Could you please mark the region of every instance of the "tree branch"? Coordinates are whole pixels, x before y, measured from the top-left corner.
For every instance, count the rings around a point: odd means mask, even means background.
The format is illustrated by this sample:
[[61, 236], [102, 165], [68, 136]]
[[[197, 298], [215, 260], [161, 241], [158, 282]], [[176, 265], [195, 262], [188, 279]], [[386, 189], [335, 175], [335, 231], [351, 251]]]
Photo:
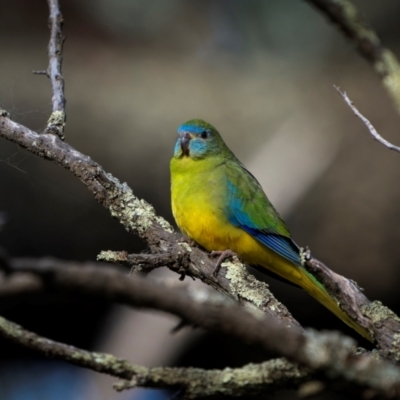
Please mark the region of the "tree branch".
[[59, 359], [86, 368], [124, 380], [113, 385], [119, 391], [136, 387], [180, 389], [184, 397], [190, 399], [209, 397], [218, 395], [233, 396], [241, 396], [269, 392], [285, 386], [297, 384], [307, 379], [305, 370], [297, 367], [283, 359], [270, 360], [261, 364], [250, 364], [241, 368], [218, 370], [206, 370], [195, 368], [180, 368], [162, 367], [150, 368], [131, 364], [126, 360], [105, 353], [91, 352], [45, 338], [27, 330], [12, 322], [0, 316], [0, 335], [19, 344], [36, 351], [48, 357]]
[[50, 38], [48, 49], [49, 63], [47, 71], [34, 71], [34, 73], [41, 74], [45, 74], [50, 78], [53, 92], [52, 101], [53, 110], [44, 133], [57, 135], [62, 140], [64, 140], [64, 132], [66, 117], [65, 107], [66, 101], [64, 94], [64, 79], [62, 75], [62, 59], [63, 45], [65, 38], [62, 33], [63, 18], [60, 10], [59, 1], [57, 0], [48, 0], [48, 4], [50, 12], [49, 18]]
[[[11, 270], [19, 274], [35, 274], [46, 290], [90, 296], [118, 302], [141, 308], [147, 308], [159, 310], [174, 314], [195, 325], [231, 336], [251, 344], [260, 345], [264, 348], [310, 369], [322, 373], [329, 379], [341, 379], [359, 386], [366, 386], [375, 390], [381, 395], [400, 397], [400, 369], [388, 362], [378, 361], [368, 354], [354, 355], [355, 341], [338, 333], [318, 333], [313, 331], [301, 332], [295, 329], [288, 329], [283, 325], [255, 310], [248, 310], [218, 294], [188, 287], [170, 289], [147, 279], [127, 276], [109, 266], [87, 265], [79, 265], [52, 260], [10, 259]], [[61, 358], [76, 364], [130, 380], [132, 372], [130, 365], [109, 355], [96, 358], [98, 353], [83, 352], [76, 355], [76, 348], [49, 341], [29, 332], [26, 336], [23, 329], [1, 319], [0, 328], [1, 334], [23, 345], [37, 350], [49, 356]], [[298, 377], [306, 378], [303, 371], [298, 376], [298, 370], [288, 364], [285, 366]], [[133, 377], [133, 382], [127, 385], [141, 385], [141, 381]], [[7, 286], [7, 278], [1, 287]], [[120, 389], [127, 386], [123, 383]]]
[[143, 369], [143, 374], [134, 374], [133, 379], [115, 383], [114, 388], [119, 391], [141, 386], [149, 387], [180, 388], [184, 398], [200, 398], [222, 396], [236, 397], [249, 396], [260, 394], [264, 395], [280, 388], [288, 389], [297, 387], [301, 383], [310, 379], [309, 375], [304, 368], [300, 368], [284, 359], [280, 358], [264, 362], [260, 364], [249, 364], [240, 368], [226, 368], [222, 370], [204, 370], [196, 368], [175, 368], [163, 367]]
[[395, 151], [400, 152], [400, 147], [394, 145], [385, 139], [379, 134], [371, 123], [355, 106], [352, 101], [348, 97], [346, 92], [342, 92], [338, 86], [334, 86], [335, 90], [340, 94], [346, 103], [351, 109], [356, 116], [362, 121], [369, 131], [373, 138], [391, 150]]
[[181, 254], [160, 253], [156, 254], [130, 254], [125, 251], [101, 251], [97, 258], [98, 261], [105, 261], [111, 263], [125, 264], [131, 267], [131, 272], [148, 273], [155, 269], [163, 267], [168, 267], [173, 270], [177, 271], [181, 270], [184, 278], [185, 269], [180, 266], [187, 265], [190, 260], [186, 252], [181, 252]]
[[305, 0], [318, 9], [330, 19], [333, 23], [337, 25], [346, 37], [355, 44], [358, 52], [372, 64], [374, 69], [382, 79], [383, 84], [393, 101], [398, 111], [400, 112], [400, 65], [395, 55], [388, 49], [383, 46], [375, 32], [372, 30], [363, 16], [355, 6], [348, 0]]
[[344, 277], [332, 271], [320, 261], [310, 256], [305, 264], [305, 268], [315, 276], [324, 286], [328, 292], [338, 303], [343, 310], [355, 321], [370, 332], [377, 345], [380, 353], [383, 357], [398, 362], [400, 361], [400, 343], [395, 339], [400, 333], [400, 320], [398, 316], [380, 302], [376, 301], [372, 302], [365, 296], [355, 282]]

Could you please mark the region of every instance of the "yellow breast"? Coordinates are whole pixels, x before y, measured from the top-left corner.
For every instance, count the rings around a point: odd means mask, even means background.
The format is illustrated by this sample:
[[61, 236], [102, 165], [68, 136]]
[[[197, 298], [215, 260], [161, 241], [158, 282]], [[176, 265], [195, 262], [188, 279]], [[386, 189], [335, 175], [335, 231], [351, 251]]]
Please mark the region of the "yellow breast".
[[249, 264], [262, 264], [269, 263], [276, 255], [243, 230], [231, 224], [225, 212], [228, 188], [224, 186], [224, 174], [223, 165], [219, 167], [199, 164], [203, 162], [187, 159], [171, 160], [171, 183], [172, 211], [177, 224], [183, 233], [209, 251], [221, 251], [230, 249], [240, 256], [243, 261]]

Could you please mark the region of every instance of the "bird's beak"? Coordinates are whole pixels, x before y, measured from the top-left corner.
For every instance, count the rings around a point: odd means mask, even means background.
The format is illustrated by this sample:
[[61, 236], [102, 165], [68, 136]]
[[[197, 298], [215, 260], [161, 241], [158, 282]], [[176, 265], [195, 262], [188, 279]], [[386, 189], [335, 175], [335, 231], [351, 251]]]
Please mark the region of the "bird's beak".
[[189, 156], [189, 145], [191, 138], [190, 134], [187, 132], [183, 132], [180, 136], [180, 142], [182, 153], [185, 156]]

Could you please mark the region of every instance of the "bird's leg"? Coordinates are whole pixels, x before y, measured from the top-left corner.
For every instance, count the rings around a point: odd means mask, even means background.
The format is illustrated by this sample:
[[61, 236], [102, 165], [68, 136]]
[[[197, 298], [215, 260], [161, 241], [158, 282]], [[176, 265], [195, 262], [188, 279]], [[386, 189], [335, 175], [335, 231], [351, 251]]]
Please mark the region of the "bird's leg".
[[212, 251], [209, 256], [212, 257], [214, 257], [219, 256], [219, 257], [215, 265], [213, 272], [213, 276], [216, 277], [218, 273], [220, 268], [223, 261], [228, 258], [233, 256], [237, 256], [237, 254], [231, 250], [229, 249], [222, 251]]

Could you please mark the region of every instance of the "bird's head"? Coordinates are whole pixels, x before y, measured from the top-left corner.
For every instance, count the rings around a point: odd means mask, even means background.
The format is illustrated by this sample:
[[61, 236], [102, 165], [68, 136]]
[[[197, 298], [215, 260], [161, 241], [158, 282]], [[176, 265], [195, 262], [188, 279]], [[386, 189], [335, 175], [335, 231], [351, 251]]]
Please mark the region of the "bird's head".
[[175, 158], [189, 157], [193, 159], [200, 159], [215, 155], [220, 155], [230, 151], [225, 144], [218, 131], [210, 124], [200, 119], [193, 119], [182, 124], [178, 129], [178, 134], [179, 136], [175, 146], [174, 153]]

